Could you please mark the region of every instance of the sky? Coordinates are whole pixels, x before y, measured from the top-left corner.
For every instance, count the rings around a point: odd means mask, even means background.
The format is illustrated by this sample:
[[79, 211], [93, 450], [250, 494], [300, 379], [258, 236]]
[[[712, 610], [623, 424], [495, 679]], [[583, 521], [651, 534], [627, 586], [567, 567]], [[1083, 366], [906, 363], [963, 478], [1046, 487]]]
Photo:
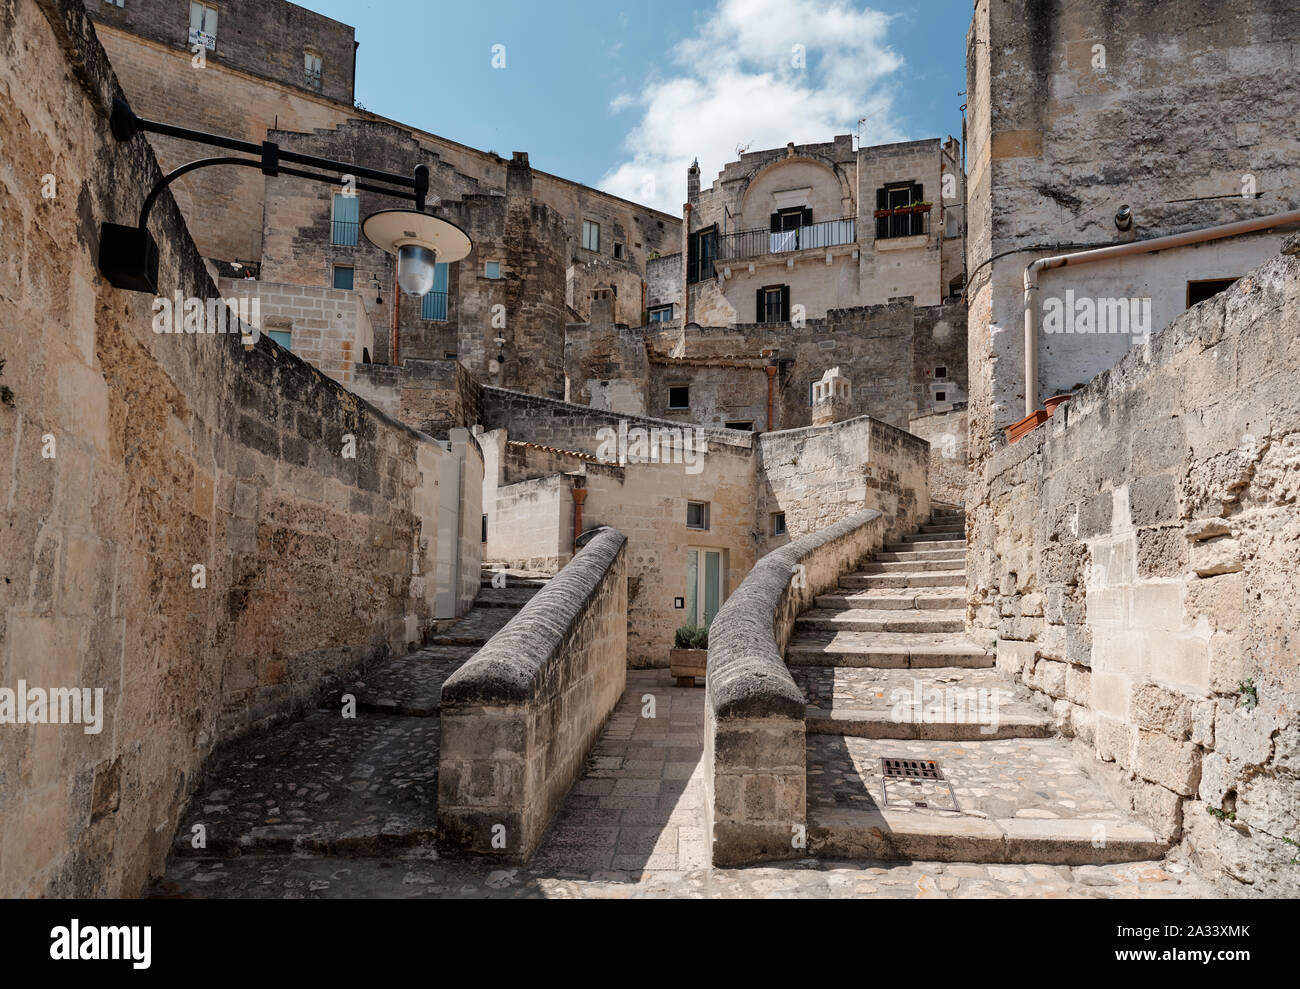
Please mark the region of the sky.
[[687, 166], [698, 157], [705, 188], [741, 148], [761, 149], [831, 140], [835, 134], [856, 133], [860, 117], [864, 145], [960, 135], [966, 35], [972, 12], [971, 0], [646, 0], [640, 3], [537, 0], [482, 0], [476, 4], [422, 0], [297, 0], [301, 5], [355, 27], [358, 42], [356, 100], [373, 112], [506, 158], [515, 150], [529, 152], [531, 166], [680, 216]]

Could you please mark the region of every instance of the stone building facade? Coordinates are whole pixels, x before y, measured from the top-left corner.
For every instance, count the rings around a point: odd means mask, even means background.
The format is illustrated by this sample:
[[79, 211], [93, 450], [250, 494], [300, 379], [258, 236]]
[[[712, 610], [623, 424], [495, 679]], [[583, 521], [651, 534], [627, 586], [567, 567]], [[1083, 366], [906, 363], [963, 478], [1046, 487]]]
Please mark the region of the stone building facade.
[[[690, 167], [676, 277], [649, 278], [648, 307], [659, 317], [704, 325], [783, 322], [824, 316], [829, 310], [880, 304], [908, 296], [921, 305], [937, 305], [962, 287], [962, 214], [964, 185], [959, 143], [952, 138], [854, 149], [851, 135], [839, 135], [831, 142], [749, 152], [724, 167], [709, 189], [701, 189], [698, 163]], [[666, 274], [672, 259], [657, 259]]]
[[[1293, 125], [1300, 15], [1265, 0], [1227, 9], [1195, 0], [1085, 4], [977, 0], [968, 40], [969, 127], [969, 348], [968, 621], [1008, 669], [1052, 701], [1061, 730], [1076, 739], [1081, 760], [1142, 820], [1240, 893], [1296, 895], [1293, 840], [1298, 821], [1294, 713], [1300, 684], [1294, 659], [1294, 511], [1295, 379], [1296, 244], [1277, 251], [1294, 228], [1269, 219], [1300, 207], [1300, 150]], [[1201, 242], [1041, 271], [1027, 305], [1026, 270], [1034, 259], [1185, 233]], [[1057, 391], [1075, 394], [1045, 425], [1009, 446], [1003, 430]], [[1131, 300], [1143, 326], [1099, 333], [1098, 315]], [[1209, 227], [1258, 217], [1263, 229], [1224, 239]], [[1063, 302], [1091, 324], [1053, 322], [1053, 305]], [[1039, 358], [1026, 363], [1027, 326]]]
[[[214, 34], [198, 56], [189, 41], [189, 0], [134, 0], [123, 7], [84, 0], [134, 111], [145, 117], [255, 142], [270, 140], [300, 150], [408, 174], [420, 163], [430, 165], [438, 211], [470, 232], [478, 251], [448, 271], [444, 299], [407, 301], [395, 322], [393, 259], [374, 250], [347, 224], [393, 202], [362, 192], [359, 205], [338, 213], [329, 187], [310, 188], [289, 177], [268, 178], [251, 169], [208, 168], [184, 177], [171, 187], [205, 257], [220, 263], [236, 262], [276, 281], [331, 288], [351, 282], [373, 319], [376, 363], [399, 362], [404, 352], [426, 360], [462, 354], [484, 381], [505, 337], [507, 362], [496, 384], [562, 395], [561, 357], [564, 322], [587, 316], [592, 292], [606, 289], [616, 298], [618, 318], [633, 325], [643, 322], [645, 272], [649, 257], [677, 249], [680, 219], [531, 168], [524, 152], [506, 159], [368, 112], [354, 104], [354, 29], [279, 0], [221, 2]], [[195, 145], [152, 134], [150, 140], [165, 169], [175, 167], [203, 154]], [[320, 56], [319, 86], [306, 61], [308, 51]]]

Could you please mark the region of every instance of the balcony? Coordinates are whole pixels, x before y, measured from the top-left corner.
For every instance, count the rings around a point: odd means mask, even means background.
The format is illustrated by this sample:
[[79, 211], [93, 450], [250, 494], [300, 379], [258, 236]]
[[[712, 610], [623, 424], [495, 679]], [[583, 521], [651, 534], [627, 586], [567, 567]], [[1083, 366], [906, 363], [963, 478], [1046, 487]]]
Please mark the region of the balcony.
[[448, 292], [431, 291], [422, 297], [421, 319], [431, 321], [448, 321]]
[[932, 205], [926, 202], [888, 209], [875, 210], [876, 241], [928, 235], [930, 231], [930, 218]]
[[332, 244], [338, 246], [356, 246], [358, 243], [359, 221], [354, 221], [335, 219], [332, 222]]
[[735, 260], [852, 244], [856, 242], [856, 217], [848, 217], [775, 232], [768, 229], [756, 229], [719, 236], [717, 260]]

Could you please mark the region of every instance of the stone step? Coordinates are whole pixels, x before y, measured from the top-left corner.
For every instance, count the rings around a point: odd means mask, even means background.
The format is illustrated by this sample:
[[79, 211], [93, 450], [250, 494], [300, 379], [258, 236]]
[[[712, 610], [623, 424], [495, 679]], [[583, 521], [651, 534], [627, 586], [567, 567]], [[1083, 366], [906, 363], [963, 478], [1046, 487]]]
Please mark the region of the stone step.
[[[238, 743], [217, 756], [172, 845], [176, 855], [216, 858], [289, 852], [359, 856], [389, 854], [398, 850], [433, 848], [435, 831], [440, 719], [362, 714], [355, 718], [343, 718], [339, 709], [323, 709]], [[194, 826], [202, 824], [207, 847], [193, 848]]]
[[786, 649], [786, 663], [792, 668], [798, 666], [895, 669], [974, 668], [993, 668], [996, 660], [995, 654], [977, 645], [963, 635], [811, 630], [797, 627]]
[[887, 573], [859, 573], [847, 575], [840, 578], [839, 585], [842, 590], [916, 588], [964, 588], [966, 584], [966, 574], [964, 570], [926, 572], [906, 571], [901, 570]]
[[843, 610], [813, 609], [796, 619], [796, 629], [813, 630], [912, 633], [962, 632], [965, 626], [965, 612], [956, 610], [940, 610], [910, 613], [884, 610], [854, 609]]
[[[1164, 855], [1170, 845], [1123, 814], [1073, 761], [1068, 746], [1060, 740], [1020, 738], [988, 741], [901, 741], [812, 733], [807, 736], [807, 814], [809, 850], [815, 856], [840, 859], [909, 860], [978, 863], [1084, 865], [1146, 860]], [[918, 786], [891, 780], [886, 804], [881, 785], [881, 757], [937, 760], [954, 788], [959, 810], [953, 811], [946, 785], [927, 782]]]
[[915, 533], [932, 536], [940, 536], [947, 539], [964, 539], [966, 534], [964, 523], [946, 523], [923, 524], [918, 527]]
[[879, 562], [936, 561], [955, 563], [965, 565], [965, 550], [938, 549], [934, 550], [911, 550], [899, 552], [880, 551], [873, 555], [873, 560]]
[[859, 574], [866, 575], [896, 572], [912, 572], [923, 571], [927, 572], [946, 571], [953, 574], [958, 573], [964, 574], [964, 559], [956, 560], [913, 560], [886, 561], [874, 560], [863, 564]]
[[482, 646], [506, 625], [517, 614], [519, 609], [501, 606], [481, 606], [476, 604], [465, 616], [441, 631], [430, 636], [426, 644], [430, 646]]
[[883, 545], [882, 549], [887, 552], [903, 552], [929, 550], [945, 550], [966, 552], [966, 544], [964, 540], [936, 540], [924, 535], [909, 534], [902, 537], [903, 542]]
[[964, 608], [966, 603], [965, 589], [941, 592], [923, 588], [916, 588], [914, 593], [892, 593], [888, 591], [874, 590], [860, 592], [822, 595], [816, 598], [816, 608], [831, 610], [869, 609], [876, 610], [948, 610]]
[[474, 607], [496, 607], [521, 608], [537, 594], [541, 587], [508, 585], [504, 588], [493, 587], [489, 584], [481, 588], [474, 602]]
[[874, 738], [984, 741], [1004, 738], [1049, 737], [1055, 733], [1052, 715], [1033, 699], [1026, 687], [1016, 685], [994, 669], [937, 668], [923, 672], [901, 669], [822, 667], [792, 667], [791, 673], [807, 700], [806, 731]]

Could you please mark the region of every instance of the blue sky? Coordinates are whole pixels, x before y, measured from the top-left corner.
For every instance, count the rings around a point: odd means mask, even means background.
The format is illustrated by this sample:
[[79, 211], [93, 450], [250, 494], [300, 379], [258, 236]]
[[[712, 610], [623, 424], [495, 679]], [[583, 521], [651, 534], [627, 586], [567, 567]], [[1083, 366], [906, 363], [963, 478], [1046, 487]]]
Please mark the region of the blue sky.
[[[966, 31], [971, 18], [972, 0], [704, 0], [654, 0], [640, 3], [497, 0], [466, 4], [412, 0], [299, 0], [303, 6], [355, 26], [358, 43], [357, 98], [367, 109], [507, 158], [515, 149], [528, 151], [534, 167], [679, 214], [685, 191], [685, 167], [698, 155], [706, 187], [740, 145], [761, 148], [828, 140], [836, 133], [853, 133], [858, 118], [866, 115], [865, 144], [960, 134]], [[493, 68], [495, 45], [504, 45], [504, 68]]]

